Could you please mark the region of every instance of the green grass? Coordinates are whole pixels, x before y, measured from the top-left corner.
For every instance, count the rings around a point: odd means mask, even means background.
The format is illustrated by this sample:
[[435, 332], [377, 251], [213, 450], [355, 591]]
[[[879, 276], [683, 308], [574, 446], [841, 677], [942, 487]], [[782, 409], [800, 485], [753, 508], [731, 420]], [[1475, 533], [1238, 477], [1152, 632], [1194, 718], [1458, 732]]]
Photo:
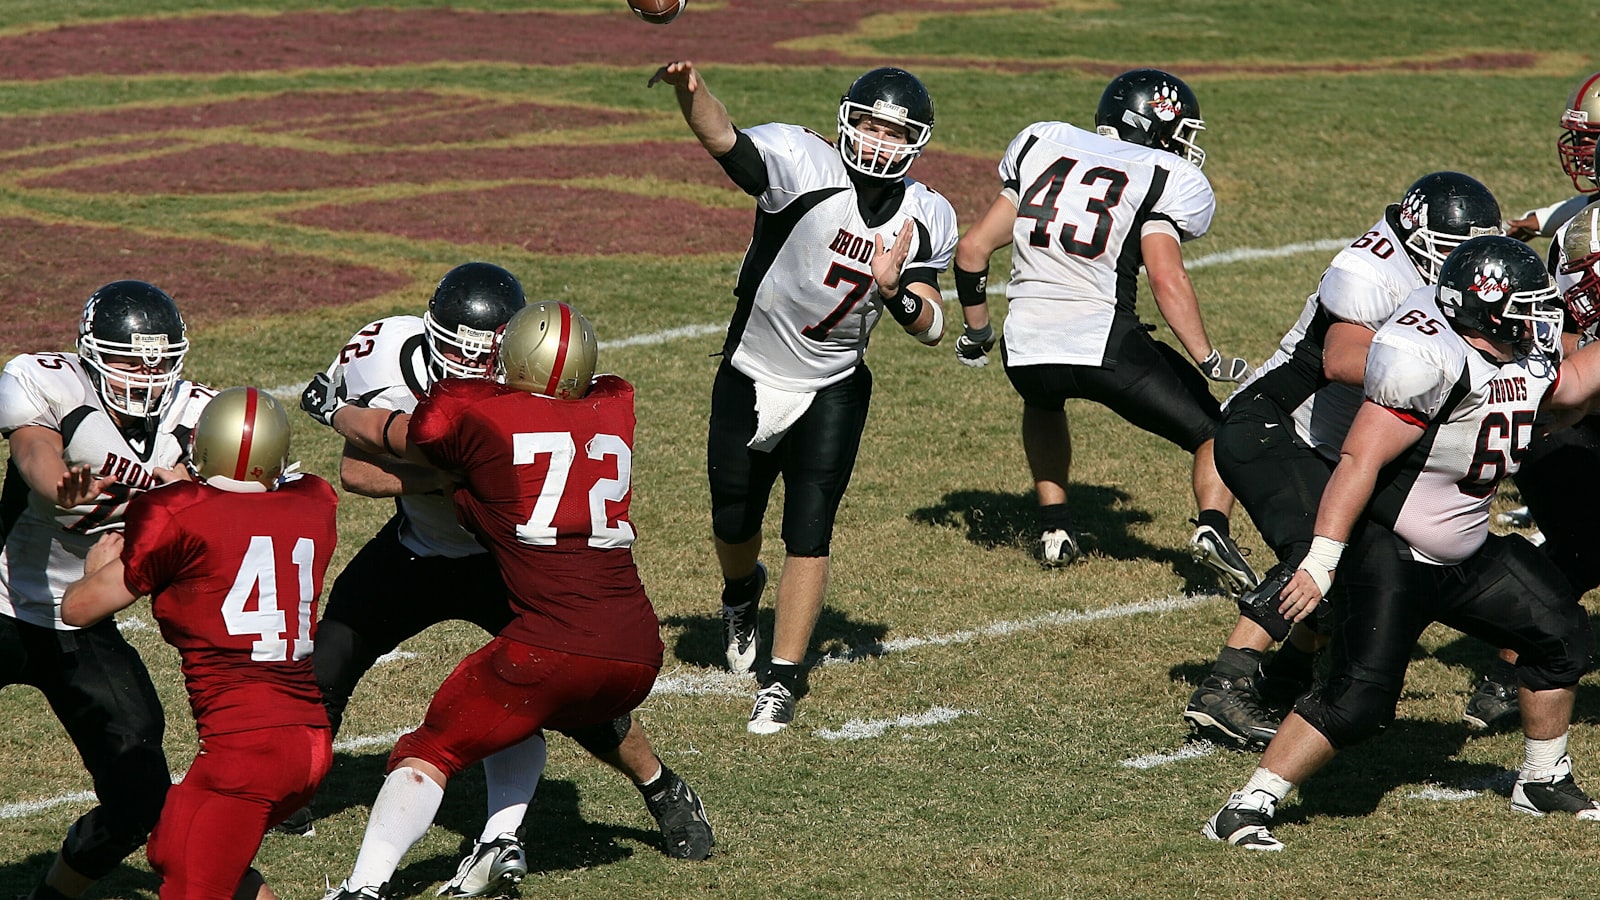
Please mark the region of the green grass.
[[[1033, 500], [1017, 433], [1019, 404], [998, 365], [972, 372], [885, 327], [869, 357], [878, 383], [870, 422], [835, 540], [832, 586], [814, 646], [820, 653], [926, 636], [962, 636], [815, 671], [795, 727], [772, 739], [745, 734], [748, 695], [654, 695], [638, 713], [659, 752], [702, 791], [718, 835], [718, 854], [706, 864], [673, 864], [653, 849], [653, 824], [631, 787], [558, 737], [527, 827], [534, 868], [525, 897], [881, 897], [1588, 896], [1599, 873], [1596, 832], [1576, 822], [1515, 817], [1493, 789], [1457, 802], [1413, 798], [1425, 786], [1460, 789], [1518, 764], [1517, 735], [1467, 739], [1459, 708], [1490, 650], [1438, 627], [1425, 635], [1392, 731], [1340, 758], [1284, 807], [1280, 832], [1292, 852], [1265, 859], [1204, 842], [1198, 826], [1253, 768], [1255, 757], [1221, 752], [1139, 771], [1121, 761], [1182, 748], [1181, 708], [1234, 620], [1233, 605], [1216, 597], [1166, 611], [1050, 624], [1046, 613], [1092, 611], [1213, 590], [1212, 580], [1181, 551], [1192, 526], [1187, 456], [1092, 405], [1069, 406], [1076, 447], [1071, 500], [1093, 552], [1068, 571], [1044, 572], [1029, 557]], [[1600, 26], [1593, 5], [1562, 1], [1536, 11], [1484, 0], [1445, 4], [1132, 2], [927, 18], [893, 39], [869, 30], [849, 43], [919, 63], [939, 109], [934, 148], [996, 159], [1017, 129], [1040, 118], [1088, 122], [1107, 69], [1152, 63], [1196, 75], [1219, 210], [1212, 233], [1189, 256], [1357, 235], [1421, 173], [1457, 167], [1485, 180], [1511, 214], [1567, 194], [1552, 146], [1562, 101], [1577, 78], [1599, 66], [1568, 38]], [[306, 195], [128, 196], [32, 190], [7, 177], [0, 145], [0, 210], [195, 236], [269, 240], [277, 250], [359, 260], [410, 276], [414, 287], [313, 316], [262, 315], [196, 330], [188, 371], [211, 384], [290, 384], [320, 368], [349, 334], [377, 315], [421, 311], [432, 278], [460, 260], [489, 256], [515, 269], [533, 296], [566, 298], [590, 315], [602, 340], [727, 319], [736, 255], [668, 259], [540, 256], [518, 249], [511, 235], [468, 246], [254, 224], [258, 215], [305, 201]], [[605, 351], [602, 364], [639, 386], [634, 518], [640, 569], [662, 619], [669, 677], [708, 672], [721, 658], [703, 459], [709, 388], [721, 335]], [[579, 103], [642, 113], [615, 138], [689, 140], [668, 93], [644, 90], [637, 67], [492, 64], [133, 77], [95, 75], [91, 56], [75, 78], [0, 85], [0, 117], [192, 103], [296, 90], [456, 89], [515, 99]], [[1331, 252], [1195, 269], [1208, 327], [1222, 349], [1263, 360], [1292, 320]], [[316, 839], [267, 838], [257, 864], [284, 898], [312, 898], [350, 870], [388, 747], [341, 753], [325, 790]], [[703, 64], [737, 122], [791, 121], [831, 131], [836, 96], [870, 60], [827, 58], [815, 68]], [[357, 693], [342, 737], [382, 734], [416, 724], [434, 687], [482, 637], [468, 626], [441, 626], [406, 645], [417, 657], [376, 668]], [[88, 790], [81, 765], [37, 691], [0, 692], [0, 740], [10, 764], [0, 806]], [[474, 835], [483, 810], [477, 771], [453, 784], [436, 826], [401, 866], [403, 896], [426, 896], [453, 872], [461, 837]], [[0, 820], [0, 898], [26, 892], [84, 802]], [[20, 28], [136, 13], [265, 7], [241, 3], [14, 0], [0, 8], [0, 28]], [[153, 670], [169, 712], [168, 754], [181, 769], [196, 749], [175, 655], [148, 629], [130, 634]], [[1581, 685], [1573, 754], [1592, 789], [1600, 753], [1600, 680]], [[856, 741], [826, 741], [818, 730], [923, 713], [937, 706], [967, 712], [947, 722]], [[1528, 70], [1407, 72], [1394, 63], [1490, 52], [1536, 53]], [[341, 505], [340, 566], [387, 517], [390, 505], [350, 496]], [[296, 450], [308, 470], [332, 477], [339, 452], [330, 433], [296, 414]], [[139, 853], [101, 887], [102, 897], [155, 898], [156, 883]], [[632, 30], [615, 0], [473, 4], [482, 10], [548, 6], [602, 12]], [[1033, 73], [997, 72], [981, 59], [1068, 62]], [[1241, 513], [1235, 529], [1258, 562], [1270, 556]], [[271, 7], [352, 9], [365, 3], [305, 0]], [[1004, 621], [1028, 625], [1008, 634], [974, 633]]]

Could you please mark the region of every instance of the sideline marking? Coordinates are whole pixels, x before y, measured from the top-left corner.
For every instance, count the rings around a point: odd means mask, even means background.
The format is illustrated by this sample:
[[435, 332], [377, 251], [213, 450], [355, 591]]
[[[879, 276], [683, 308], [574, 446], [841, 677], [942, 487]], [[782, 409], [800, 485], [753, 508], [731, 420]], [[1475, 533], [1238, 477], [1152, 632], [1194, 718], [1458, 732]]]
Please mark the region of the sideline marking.
[[923, 713], [903, 715], [894, 719], [881, 719], [871, 720], [853, 719], [836, 729], [818, 729], [812, 732], [816, 736], [830, 741], [847, 740], [861, 740], [879, 737], [891, 728], [915, 728], [943, 724], [965, 715], [978, 715], [978, 710], [963, 710], [937, 706]]

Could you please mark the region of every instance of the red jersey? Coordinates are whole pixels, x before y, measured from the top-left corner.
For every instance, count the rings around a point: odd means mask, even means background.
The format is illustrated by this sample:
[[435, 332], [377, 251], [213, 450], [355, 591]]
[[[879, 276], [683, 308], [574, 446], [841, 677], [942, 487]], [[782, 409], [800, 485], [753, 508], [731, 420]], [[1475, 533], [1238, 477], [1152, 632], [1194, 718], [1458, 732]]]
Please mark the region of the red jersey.
[[600, 376], [581, 400], [554, 400], [482, 380], [447, 379], [436, 384], [411, 418], [408, 437], [437, 467], [462, 474], [466, 482], [454, 495], [458, 517], [493, 554], [509, 589], [517, 618], [500, 634], [517, 641], [564, 652], [660, 667], [663, 651], [657, 619], [639, 579], [631, 552], [635, 532], [627, 517], [631, 498], [631, 462], [635, 422], [632, 386], [617, 376]]
[[318, 599], [336, 541], [336, 495], [327, 481], [305, 474], [284, 483], [275, 491], [256, 493], [231, 492], [196, 482], [178, 481], [138, 495], [127, 509], [124, 582], [132, 593], [152, 595], [153, 614], [166, 641], [178, 649], [189, 696], [200, 737], [284, 725], [328, 725], [311, 662]]

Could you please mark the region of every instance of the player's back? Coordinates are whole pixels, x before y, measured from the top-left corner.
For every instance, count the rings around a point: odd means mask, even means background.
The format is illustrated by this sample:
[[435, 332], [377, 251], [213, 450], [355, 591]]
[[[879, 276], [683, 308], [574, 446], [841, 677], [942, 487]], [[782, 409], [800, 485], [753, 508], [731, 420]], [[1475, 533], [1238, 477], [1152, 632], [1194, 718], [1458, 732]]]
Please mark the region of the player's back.
[[128, 541], [123, 552], [128, 587], [153, 596], [153, 612], [164, 638], [179, 650], [192, 707], [202, 736], [278, 725], [327, 723], [311, 667], [317, 603], [336, 541], [336, 496], [330, 484], [314, 475], [293, 477], [274, 491], [239, 493], [193, 482], [175, 482], [136, 498], [128, 513]]
[[634, 424], [633, 387], [616, 376], [599, 376], [581, 400], [555, 400], [489, 382], [448, 379], [439, 383], [411, 421], [410, 438], [439, 467], [461, 473], [467, 484], [454, 495], [461, 519], [496, 558], [519, 616], [502, 634], [523, 642], [583, 655], [660, 665], [659, 624], [639, 580], [631, 551], [635, 533], [629, 520]]

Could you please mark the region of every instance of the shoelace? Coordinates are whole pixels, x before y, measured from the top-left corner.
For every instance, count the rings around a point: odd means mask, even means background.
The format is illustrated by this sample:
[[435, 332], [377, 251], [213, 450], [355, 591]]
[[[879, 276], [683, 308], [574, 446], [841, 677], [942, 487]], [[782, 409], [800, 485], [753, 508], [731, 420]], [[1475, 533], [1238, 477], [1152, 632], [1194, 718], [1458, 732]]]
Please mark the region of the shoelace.
[[757, 718], [775, 715], [782, 708], [789, 696], [789, 692], [780, 684], [775, 684], [760, 691], [757, 697], [753, 717]]

